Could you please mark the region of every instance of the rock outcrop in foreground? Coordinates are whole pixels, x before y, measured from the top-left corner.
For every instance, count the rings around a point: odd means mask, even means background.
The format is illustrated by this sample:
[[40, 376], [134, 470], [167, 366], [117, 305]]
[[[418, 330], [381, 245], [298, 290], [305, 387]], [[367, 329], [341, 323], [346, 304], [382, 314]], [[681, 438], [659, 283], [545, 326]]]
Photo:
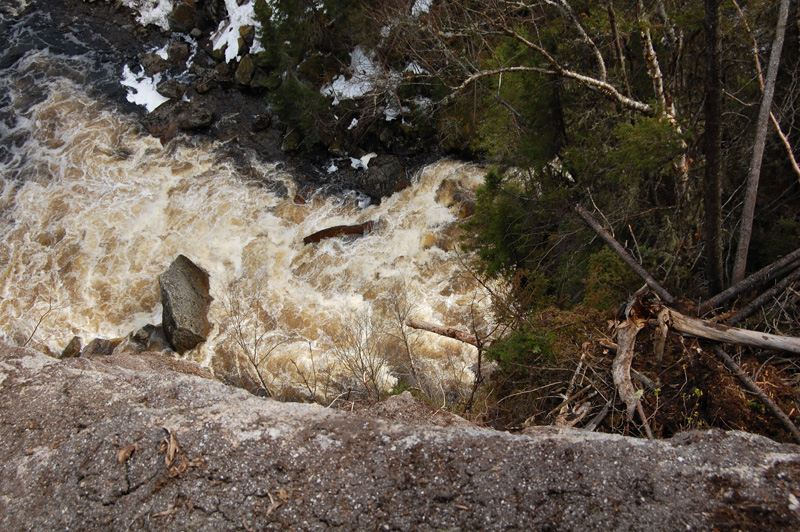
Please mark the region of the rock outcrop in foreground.
[[5, 530], [660, 530], [800, 529], [800, 448], [741, 433], [702, 430], [655, 442], [577, 431], [512, 435], [464, 426], [409, 425], [301, 404], [284, 404], [261, 399], [207, 378], [191, 365], [156, 355], [75, 358], [60, 361], [26, 349], [0, 347], [0, 529]]

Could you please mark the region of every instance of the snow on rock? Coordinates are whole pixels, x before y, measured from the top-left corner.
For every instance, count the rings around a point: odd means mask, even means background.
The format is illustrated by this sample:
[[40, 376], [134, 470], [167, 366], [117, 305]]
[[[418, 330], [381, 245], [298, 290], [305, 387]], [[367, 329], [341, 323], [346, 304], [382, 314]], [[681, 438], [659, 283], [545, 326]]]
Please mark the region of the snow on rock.
[[364, 156], [359, 159], [354, 158], [350, 158], [351, 162], [351, 167], [355, 169], [364, 169], [364, 170], [368, 169], [369, 162], [372, 158], [377, 157], [377, 154], [373, 152], [368, 154]]
[[121, 0], [121, 3], [127, 7], [139, 13], [137, 20], [143, 27], [152, 24], [157, 26], [164, 30], [169, 30], [168, 17], [173, 9], [173, 0]]
[[[228, 14], [228, 19], [221, 22], [219, 27], [216, 32], [212, 37], [213, 49], [218, 50], [225, 48], [225, 61], [229, 62], [240, 57], [241, 55], [239, 48], [238, 40], [240, 36], [239, 29], [243, 26], [251, 25], [255, 27], [257, 36], [260, 32], [261, 26], [255, 15], [254, 8], [255, 1], [248, 2], [240, 6], [236, 0], [224, 0]], [[255, 39], [251, 52], [256, 53], [262, 50], [259, 40]]]
[[334, 97], [334, 105], [338, 104], [340, 100], [353, 99], [358, 98], [375, 89], [378, 76], [382, 72], [382, 68], [374, 59], [374, 52], [365, 51], [360, 45], [355, 47], [351, 55], [351, 63], [349, 69], [351, 76], [348, 80], [342, 75], [337, 76], [332, 83], [324, 86], [321, 90], [322, 95]]
[[143, 106], [150, 112], [169, 100], [157, 92], [156, 87], [161, 79], [161, 74], [156, 74], [155, 76], [149, 77], [144, 74], [144, 70], [138, 73], [133, 73], [126, 64], [123, 70], [123, 77], [121, 84], [128, 88], [127, 100], [132, 103]]

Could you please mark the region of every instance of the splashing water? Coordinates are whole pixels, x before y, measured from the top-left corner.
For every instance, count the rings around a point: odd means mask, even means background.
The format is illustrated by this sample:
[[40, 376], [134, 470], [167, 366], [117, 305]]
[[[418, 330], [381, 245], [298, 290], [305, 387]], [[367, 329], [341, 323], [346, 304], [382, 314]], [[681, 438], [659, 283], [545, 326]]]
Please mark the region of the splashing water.
[[[118, 338], [148, 323], [161, 323], [161, 309], [157, 278], [181, 252], [210, 273], [213, 302], [209, 314], [214, 327], [211, 338], [188, 356], [208, 366], [231, 349], [229, 312], [223, 303], [234, 281], [241, 297], [252, 298], [274, 319], [274, 330], [290, 336], [270, 367], [273, 381], [282, 385], [297, 384], [298, 370], [329, 357], [330, 342], [339, 335], [343, 316], [366, 312], [399, 291], [414, 304], [414, 317], [451, 325], [463, 323], [462, 311], [473, 301], [474, 283], [464, 276], [454, 246], [457, 241], [458, 214], [452, 190], [475, 190], [481, 179], [479, 168], [447, 160], [428, 167], [417, 175], [412, 186], [379, 204], [360, 209], [357, 196], [316, 196], [298, 202], [293, 177], [280, 166], [252, 159], [246, 177], [216, 143], [183, 138], [166, 145], [142, 133], [137, 123], [88, 96], [78, 81], [57, 76], [37, 103], [25, 100], [24, 91], [11, 87], [17, 120], [3, 124], [4, 156], [0, 162], [0, 340], [20, 344], [29, 342], [58, 353], [73, 336]], [[455, 354], [463, 374], [475, 353], [445, 338], [427, 337], [419, 349], [430, 371], [446, 373], [443, 353]], [[306, 247], [302, 238], [325, 227], [369, 221], [376, 221], [373, 232], [356, 240], [329, 239]], [[19, 68], [35, 70], [43, 55], [33, 55]], [[254, 327], [255, 316], [246, 316], [244, 322]]]

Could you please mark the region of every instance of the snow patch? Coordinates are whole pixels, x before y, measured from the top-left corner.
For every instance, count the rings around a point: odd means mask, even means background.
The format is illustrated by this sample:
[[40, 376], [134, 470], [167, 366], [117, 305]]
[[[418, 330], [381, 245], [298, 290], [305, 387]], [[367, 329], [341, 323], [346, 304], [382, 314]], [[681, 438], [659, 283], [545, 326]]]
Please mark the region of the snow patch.
[[417, 17], [425, 13], [429, 12], [433, 2], [433, 0], [417, 0], [412, 8], [412, 16]]
[[338, 104], [340, 100], [358, 98], [374, 90], [378, 76], [382, 70], [380, 66], [374, 59], [374, 53], [366, 51], [359, 45], [351, 52], [351, 63], [349, 69], [351, 76], [348, 80], [342, 75], [337, 76], [332, 83], [324, 86], [320, 91], [324, 96], [334, 96], [334, 105]]
[[351, 167], [355, 169], [364, 169], [364, 170], [368, 169], [369, 162], [372, 158], [377, 157], [377, 154], [373, 152], [368, 154], [358, 159], [350, 157], [351, 163]]
[[[239, 6], [237, 0], [225, 0], [226, 9], [229, 15], [227, 20], [222, 21], [216, 32], [212, 37], [213, 49], [218, 50], [225, 48], [225, 61], [230, 62], [235, 59], [239, 59], [241, 55], [239, 48], [240, 28], [243, 26], [251, 25], [255, 27], [257, 36], [260, 32], [261, 26], [255, 15], [254, 8], [254, 0]], [[260, 41], [256, 38], [251, 49], [252, 54], [263, 50]]]
[[170, 15], [173, 9], [173, 0], [122, 0], [122, 4], [131, 9], [138, 12], [137, 20], [143, 27], [152, 24], [157, 26], [164, 30], [169, 30], [168, 16]]
[[140, 73], [133, 73], [126, 64], [123, 70], [123, 78], [120, 83], [128, 88], [127, 95], [127, 100], [132, 103], [145, 107], [150, 113], [162, 104], [169, 100], [157, 92], [156, 87], [161, 79], [161, 74], [150, 77], [145, 74], [143, 68]]

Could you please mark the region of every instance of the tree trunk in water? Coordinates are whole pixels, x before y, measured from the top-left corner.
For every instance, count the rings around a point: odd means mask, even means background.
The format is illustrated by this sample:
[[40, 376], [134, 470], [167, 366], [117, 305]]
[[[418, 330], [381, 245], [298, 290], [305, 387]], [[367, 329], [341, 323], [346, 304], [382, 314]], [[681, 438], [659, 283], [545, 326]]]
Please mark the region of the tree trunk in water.
[[722, 86], [720, 74], [721, 41], [720, 20], [720, 0], [705, 0], [705, 22], [707, 61], [707, 68], [705, 98], [705, 133], [704, 138], [706, 162], [704, 177], [704, 199], [705, 215], [704, 226], [706, 249], [706, 269], [711, 293], [719, 293], [723, 288], [723, 274], [721, 232], [722, 219], [721, 208], [721, 182], [722, 168], [721, 147], [722, 129], [721, 125], [722, 109]]
[[773, 41], [761, 105], [758, 118], [752, 158], [746, 185], [745, 195], [738, 246], [733, 270], [732, 283], [737, 283], [744, 278], [752, 229], [758, 185], [772, 103], [788, 17], [790, 0], [781, 0], [779, 15], [775, 36]]

